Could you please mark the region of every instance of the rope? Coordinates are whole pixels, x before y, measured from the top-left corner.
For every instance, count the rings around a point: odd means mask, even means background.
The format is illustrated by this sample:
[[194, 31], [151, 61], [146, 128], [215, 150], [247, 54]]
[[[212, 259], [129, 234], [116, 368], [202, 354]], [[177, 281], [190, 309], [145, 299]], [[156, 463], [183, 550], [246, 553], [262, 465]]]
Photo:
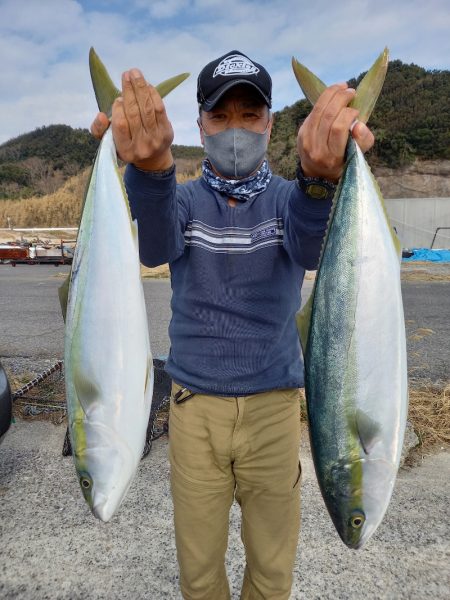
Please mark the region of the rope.
[[51, 367], [41, 373], [33, 379], [18, 390], [13, 394], [13, 401], [23, 396], [30, 390], [44, 380], [50, 375], [59, 369], [61, 372], [64, 362], [65, 361], [59, 360]]

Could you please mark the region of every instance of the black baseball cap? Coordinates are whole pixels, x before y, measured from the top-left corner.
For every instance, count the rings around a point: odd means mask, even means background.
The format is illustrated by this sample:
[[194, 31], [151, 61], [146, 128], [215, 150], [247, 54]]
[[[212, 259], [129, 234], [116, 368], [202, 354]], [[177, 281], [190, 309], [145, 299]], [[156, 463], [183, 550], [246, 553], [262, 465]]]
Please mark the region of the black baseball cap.
[[243, 83], [252, 85], [260, 94], [270, 109], [271, 101], [272, 81], [270, 76], [266, 69], [261, 65], [253, 61], [243, 53], [237, 50], [232, 50], [215, 60], [209, 63], [203, 68], [198, 77], [197, 86], [197, 100], [201, 108], [206, 111], [210, 111], [223, 95], [227, 91], [236, 85]]

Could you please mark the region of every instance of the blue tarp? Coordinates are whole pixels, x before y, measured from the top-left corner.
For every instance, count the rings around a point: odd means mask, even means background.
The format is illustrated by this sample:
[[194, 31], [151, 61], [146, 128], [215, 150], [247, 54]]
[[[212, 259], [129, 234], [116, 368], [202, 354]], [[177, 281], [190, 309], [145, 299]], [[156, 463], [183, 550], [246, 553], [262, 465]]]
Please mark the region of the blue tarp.
[[425, 248], [414, 248], [409, 250], [414, 254], [408, 258], [403, 258], [403, 261], [407, 262], [414, 261], [421, 261], [444, 262], [450, 262], [450, 250], [444, 249], [437, 250], [433, 250]]

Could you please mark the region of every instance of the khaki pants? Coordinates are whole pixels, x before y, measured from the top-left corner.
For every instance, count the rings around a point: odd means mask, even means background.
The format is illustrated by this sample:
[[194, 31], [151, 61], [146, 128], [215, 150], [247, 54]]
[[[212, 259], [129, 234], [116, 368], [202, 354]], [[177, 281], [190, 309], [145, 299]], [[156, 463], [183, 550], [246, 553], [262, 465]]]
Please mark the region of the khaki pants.
[[[241, 535], [246, 554], [246, 565], [241, 600], [289, 600], [300, 524], [300, 476], [299, 453], [300, 431], [300, 402], [298, 389], [285, 389], [241, 397], [224, 397], [196, 394], [184, 403], [177, 404], [172, 400], [170, 410], [170, 441], [171, 483], [174, 506], [175, 530], [181, 590], [185, 600], [229, 600], [230, 594], [224, 563], [228, 539], [229, 511], [235, 495], [242, 512]], [[180, 386], [173, 384], [173, 394], [180, 390]]]

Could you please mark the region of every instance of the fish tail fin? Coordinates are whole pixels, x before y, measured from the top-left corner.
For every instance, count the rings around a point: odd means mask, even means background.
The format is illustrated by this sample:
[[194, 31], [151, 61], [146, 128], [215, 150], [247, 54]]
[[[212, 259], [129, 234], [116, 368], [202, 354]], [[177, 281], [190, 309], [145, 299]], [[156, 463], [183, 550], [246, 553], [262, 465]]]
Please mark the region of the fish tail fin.
[[190, 76], [190, 73], [182, 73], [166, 80], [157, 85], [156, 88], [162, 99], [163, 98]]
[[[92, 82], [99, 109], [110, 117], [114, 100], [121, 95], [121, 91], [115, 86], [110, 77], [107, 70], [92, 46], [89, 53], [89, 64]], [[183, 73], [168, 79], [155, 86], [162, 98], [174, 89], [190, 75], [189, 73]]]
[[[360, 111], [358, 118], [363, 123], [367, 122], [373, 110], [382, 88], [387, 71], [389, 52], [386, 47], [380, 54], [359, 84], [357, 88], [355, 96], [349, 106]], [[314, 74], [293, 57], [292, 64], [294, 74], [306, 98], [314, 105], [322, 92], [326, 89], [326, 85]]]
[[104, 113], [109, 117], [111, 116], [112, 106], [116, 98], [121, 95], [120, 91], [114, 84], [111, 79], [107, 70], [95, 51], [91, 46], [89, 54], [89, 63], [91, 78], [99, 110]]
[[326, 89], [326, 85], [313, 73], [293, 56], [292, 61], [292, 67], [297, 81], [305, 96], [313, 106], [315, 104], [322, 92]]
[[387, 47], [380, 54], [375, 61], [372, 66], [365, 75], [357, 87], [356, 94], [350, 106], [359, 111], [358, 120], [364, 123], [367, 122], [374, 108], [384, 83], [387, 71], [389, 54]]

